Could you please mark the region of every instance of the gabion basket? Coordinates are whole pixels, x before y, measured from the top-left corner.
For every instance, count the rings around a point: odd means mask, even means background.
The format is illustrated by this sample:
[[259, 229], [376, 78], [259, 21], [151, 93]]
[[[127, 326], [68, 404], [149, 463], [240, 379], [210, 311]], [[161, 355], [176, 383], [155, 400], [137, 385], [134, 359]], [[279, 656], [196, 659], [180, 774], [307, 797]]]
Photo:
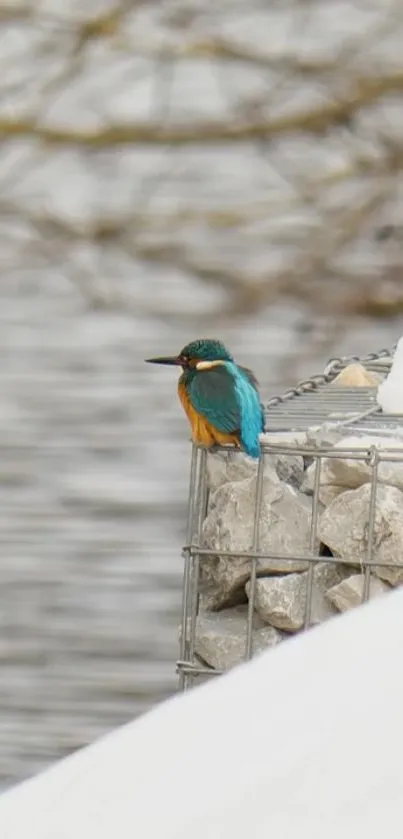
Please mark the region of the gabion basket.
[[[196, 446], [192, 447], [186, 544], [183, 549], [184, 564], [183, 597], [180, 633], [180, 656], [177, 665], [181, 689], [222, 673], [224, 668], [214, 667], [201, 656], [197, 648], [198, 623], [203, 605], [203, 587], [201, 583], [201, 568], [224, 557], [228, 563], [242, 558], [248, 566], [248, 598], [244, 600], [245, 618], [241, 660], [249, 660], [254, 653], [254, 623], [257, 585], [261, 575], [258, 564], [270, 562], [304, 563], [304, 616], [300, 630], [308, 630], [312, 625], [312, 612], [315, 567], [321, 562], [334, 566], [349, 563], [351, 559], [326, 549], [321, 541], [318, 527], [325, 508], [321, 501], [321, 478], [323, 465], [348, 458], [348, 463], [361, 462], [369, 473], [366, 479], [368, 498], [365, 531], [365, 548], [360, 559], [358, 571], [362, 576], [362, 593], [360, 603], [369, 599], [372, 572], [393, 564], [394, 573], [401, 568], [403, 582], [403, 543], [401, 556], [394, 555], [393, 562], [381, 562], [377, 555], [376, 526], [377, 495], [382, 482], [382, 464], [403, 463], [403, 418], [382, 413], [376, 402], [377, 387], [345, 387], [333, 384], [335, 379], [350, 363], [358, 362], [368, 370], [384, 376], [390, 371], [393, 347], [361, 358], [354, 357], [331, 359], [323, 374], [313, 377], [280, 396], [273, 397], [265, 407], [266, 434], [261, 446], [261, 454], [255, 471], [252, 537], [248, 551], [222, 550], [205, 542], [205, 524], [214, 499], [208, 483], [208, 458], [217, 457]], [[261, 513], [266, 464], [270, 457], [281, 455], [284, 459], [299, 457], [313, 476], [310, 494], [306, 496], [310, 509], [310, 529], [307, 547], [302, 553], [264, 551], [260, 545]], [[349, 436], [363, 437], [363, 445], [343, 447], [343, 436], [337, 448], [325, 441], [314, 444], [304, 437], [309, 429], [332, 428]], [[368, 445], [365, 441], [368, 434], [384, 440], [382, 445]], [[235, 459], [244, 455], [226, 450], [225, 457]], [[400, 435], [402, 439], [402, 448], [393, 446], [393, 438]], [[351, 575], [358, 564], [355, 560], [349, 567]], [[283, 632], [281, 641], [291, 633]]]

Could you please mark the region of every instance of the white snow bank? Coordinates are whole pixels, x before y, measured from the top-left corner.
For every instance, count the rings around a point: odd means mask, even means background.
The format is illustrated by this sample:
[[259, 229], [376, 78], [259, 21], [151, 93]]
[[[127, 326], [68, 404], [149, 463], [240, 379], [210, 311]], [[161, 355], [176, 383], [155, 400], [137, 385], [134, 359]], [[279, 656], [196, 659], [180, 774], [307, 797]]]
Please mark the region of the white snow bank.
[[385, 380], [379, 385], [377, 395], [377, 401], [384, 413], [395, 414], [403, 414], [403, 336], [398, 341], [394, 356], [391, 370]]
[[169, 839], [294, 839], [355, 839], [398, 835], [403, 820], [402, 727], [403, 687], [402, 649], [403, 627], [403, 592], [398, 590], [301, 635], [200, 688], [162, 704], [151, 713], [59, 763], [45, 773], [0, 796], [0, 836], [5, 839]]

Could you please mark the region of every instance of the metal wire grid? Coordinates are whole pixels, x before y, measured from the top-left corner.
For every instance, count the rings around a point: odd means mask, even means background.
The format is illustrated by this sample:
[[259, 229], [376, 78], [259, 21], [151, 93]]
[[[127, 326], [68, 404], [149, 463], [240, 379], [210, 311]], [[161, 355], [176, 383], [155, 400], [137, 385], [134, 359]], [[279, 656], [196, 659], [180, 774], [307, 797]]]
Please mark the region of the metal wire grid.
[[[368, 509], [368, 530], [366, 558], [362, 565], [364, 580], [362, 603], [369, 599], [371, 569], [381, 564], [374, 556], [374, 533], [379, 464], [383, 461], [403, 463], [403, 450], [391, 447], [379, 449], [375, 446], [334, 450], [331, 446], [315, 447], [306, 444], [269, 442], [261, 444], [261, 456], [258, 460], [252, 543], [249, 551], [214, 551], [214, 555], [224, 557], [242, 557], [250, 560], [250, 587], [246, 628], [244, 661], [250, 659], [253, 654], [252, 632], [258, 565], [259, 560], [284, 560], [289, 562], [299, 560], [307, 564], [307, 575], [304, 629], [310, 628], [313, 590], [313, 568], [318, 561], [337, 564], [343, 561], [340, 557], [320, 556], [320, 542], [318, 536], [319, 498], [322, 458], [347, 458], [364, 462], [371, 467], [371, 488]], [[311, 459], [316, 463], [312, 501], [309, 552], [305, 555], [278, 555], [260, 552], [259, 537], [263, 482], [266, 458], [268, 454], [297, 455]], [[398, 425], [398, 418], [380, 414], [375, 398], [376, 388], [328, 388], [329, 384], [343, 367], [352, 362], [350, 358], [336, 360], [324, 375], [308, 380], [282, 396], [270, 400], [267, 407], [268, 426], [273, 427], [273, 414], [278, 418], [277, 429], [296, 430], [320, 423], [334, 415], [334, 408], [338, 407], [336, 424], [346, 425], [361, 433], [368, 429], [361, 422], [373, 419], [372, 431], [382, 429], [389, 433]], [[212, 555], [213, 551], [203, 544], [203, 523], [208, 510], [207, 451], [193, 445], [191, 462], [186, 544], [183, 549], [184, 563], [183, 595], [181, 625], [180, 657], [177, 663], [181, 689], [186, 690], [197, 678], [220, 675], [222, 671], [213, 669], [195, 655], [196, 630], [200, 596], [199, 585], [200, 560]], [[389, 370], [391, 363], [391, 350], [384, 350], [360, 360], [368, 369]], [[393, 562], [393, 568], [403, 567], [403, 557], [401, 562]], [[392, 563], [381, 563], [388, 568]]]

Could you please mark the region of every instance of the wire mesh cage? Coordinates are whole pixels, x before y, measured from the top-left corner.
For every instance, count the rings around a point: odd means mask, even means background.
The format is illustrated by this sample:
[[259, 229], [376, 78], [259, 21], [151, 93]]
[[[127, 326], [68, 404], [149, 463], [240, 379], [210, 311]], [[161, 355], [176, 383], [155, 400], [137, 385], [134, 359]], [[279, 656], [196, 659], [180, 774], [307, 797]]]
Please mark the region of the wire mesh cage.
[[[393, 465], [403, 464], [403, 441], [401, 417], [382, 413], [376, 399], [377, 386], [347, 387], [335, 383], [336, 377], [353, 362], [358, 362], [381, 378], [390, 371], [393, 349], [373, 353], [361, 359], [349, 357], [330, 360], [322, 375], [313, 377], [280, 396], [272, 398], [265, 407], [265, 433], [261, 445], [261, 453], [250, 488], [254, 492], [250, 547], [243, 551], [234, 546], [228, 550], [206, 538], [206, 523], [214, 504], [214, 494], [209, 477], [209, 459], [217, 457], [196, 446], [192, 448], [186, 545], [183, 550], [184, 562], [183, 599], [180, 638], [180, 657], [177, 663], [181, 689], [186, 689], [195, 683], [222, 673], [223, 669], [206, 660], [198, 647], [198, 625], [204, 610], [203, 569], [220, 559], [232, 564], [242, 559], [247, 567], [239, 591], [244, 612], [242, 651], [237, 660], [249, 660], [254, 654], [254, 622], [256, 615], [257, 582], [268, 573], [261, 569], [266, 564], [285, 570], [299, 564], [299, 579], [304, 589], [304, 614], [299, 629], [306, 630], [316, 622], [312, 615], [315, 568], [326, 563], [326, 567], [343, 567], [350, 574], [360, 572], [362, 585], [359, 599], [362, 604], [369, 599], [373, 575], [396, 584], [403, 581], [403, 557], [396, 546], [392, 557], [382, 557], [378, 550], [381, 539], [376, 529], [377, 503], [381, 485], [390, 484], [399, 492], [400, 481], [387, 477]], [[305, 476], [309, 468], [312, 489], [305, 491], [304, 499], [309, 505], [309, 535], [304, 552], [269, 551], [262, 547], [261, 532], [265, 474], [272, 456], [282, 456], [283, 460], [301, 458]], [[356, 483], [356, 489], [366, 484], [362, 553], [360, 557], [343, 555], [322, 543], [319, 524], [326, 508], [321, 495], [324, 464], [346, 462], [354, 469], [358, 463], [365, 473]], [[337, 446], [324, 435], [313, 443], [305, 432], [323, 428], [340, 434]], [[244, 456], [239, 452], [227, 450], [226, 454], [218, 454], [232, 464]], [[222, 606], [216, 603], [212, 608], [217, 614]], [[290, 636], [290, 632], [283, 631], [280, 640]]]

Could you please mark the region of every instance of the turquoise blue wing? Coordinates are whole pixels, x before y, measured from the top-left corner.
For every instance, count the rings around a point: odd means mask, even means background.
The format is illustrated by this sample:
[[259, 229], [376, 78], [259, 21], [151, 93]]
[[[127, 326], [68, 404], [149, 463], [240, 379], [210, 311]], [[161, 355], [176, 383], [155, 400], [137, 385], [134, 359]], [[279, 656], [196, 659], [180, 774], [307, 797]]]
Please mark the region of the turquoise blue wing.
[[224, 365], [220, 365], [207, 370], [199, 371], [193, 378], [190, 384], [188, 392], [190, 401], [194, 409], [208, 421], [214, 428], [223, 433], [234, 433], [240, 429], [240, 411], [234, 377]]
[[[249, 382], [252, 386], [258, 395], [258, 382], [252, 371], [249, 368], [241, 367], [240, 368], [247, 378]], [[261, 427], [260, 432], [264, 432], [265, 418], [263, 406], [260, 402], [260, 397], [259, 399], [261, 420]]]
[[248, 368], [241, 366], [239, 366], [239, 368], [245, 375], [248, 379], [250, 383], [254, 388], [256, 390], [258, 390], [258, 382], [252, 371]]

